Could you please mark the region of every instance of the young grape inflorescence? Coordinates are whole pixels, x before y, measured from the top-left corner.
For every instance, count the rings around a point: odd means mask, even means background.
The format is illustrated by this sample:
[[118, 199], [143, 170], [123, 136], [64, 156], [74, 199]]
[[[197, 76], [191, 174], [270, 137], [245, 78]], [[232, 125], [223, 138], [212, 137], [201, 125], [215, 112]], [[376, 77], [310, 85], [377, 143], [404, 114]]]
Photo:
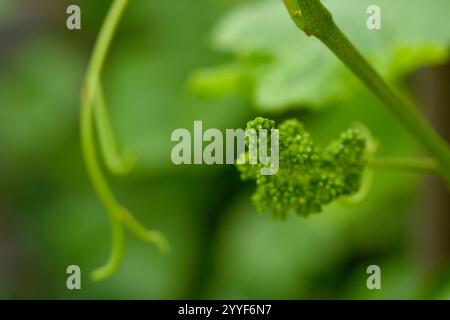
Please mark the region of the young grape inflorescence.
[[[279, 154], [280, 168], [276, 175], [261, 175], [259, 169], [265, 164], [243, 164], [237, 165], [242, 180], [255, 180], [257, 187], [252, 199], [258, 211], [272, 213], [275, 218], [285, 218], [290, 211], [303, 216], [321, 211], [323, 206], [343, 196], [349, 196], [357, 192], [360, 187], [363, 173], [367, 162], [366, 139], [358, 129], [351, 128], [341, 134], [339, 138], [329, 144], [324, 150], [320, 150], [315, 144], [310, 135], [304, 128], [303, 124], [294, 118], [283, 122], [278, 126], [279, 132]], [[259, 117], [247, 123], [247, 129], [275, 129], [275, 121]]]

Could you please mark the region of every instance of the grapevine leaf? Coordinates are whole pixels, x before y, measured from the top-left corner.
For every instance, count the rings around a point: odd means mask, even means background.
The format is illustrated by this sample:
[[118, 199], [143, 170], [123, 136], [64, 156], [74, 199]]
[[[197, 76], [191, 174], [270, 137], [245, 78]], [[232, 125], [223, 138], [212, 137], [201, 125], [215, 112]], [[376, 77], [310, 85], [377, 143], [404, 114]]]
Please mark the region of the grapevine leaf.
[[[238, 6], [220, 21], [213, 33], [213, 45], [217, 50], [233, 54], [239, 64], [243, 58], [257, 54], [269, 55], [271, 59], [263, 65], [256, 65], [250, 73], [247, 68], [241, 69], [245, 76], [252, 75], [254, 83], [253, 101], [261, 111], [277, 111], [295, 107], [321, 108], [327, 102], [345, 98], [349, 91], [359, 88], [351, 75], [331, 53], [320, 42], [301, 34], [292, 22], [281, 1], [256, 1]], [[448, 57], [448, 45], [450, 41], [450, 30], [441, 27], [450, 8], [450, 2], [443, 0], [428, 1], [424, 0], [415, 1], [413, 6], [409, 0], [390, 1], [386, 0], [323, 0], [324, 4], [331, 10], [337, 23], [356, 45], [385, 77], [394, 80], [424, 65], [443, 63]], [[382, 30], [369, 30], [366, 25], [369, 16], [366, 12], [369, 5], [377, 4], [381, 8]], [[221, 76], [221, 68], [211, 68], [207, 74], [211, 81], [215, 70], [218, 78]], [[220, 91], [210, 87], [204, 90]], [[240, 81], [246, 77], [234, 77]], [[227, 83], [228, 89], [232, 85]], [[221, 82], [216, 82], [219, 87]]]

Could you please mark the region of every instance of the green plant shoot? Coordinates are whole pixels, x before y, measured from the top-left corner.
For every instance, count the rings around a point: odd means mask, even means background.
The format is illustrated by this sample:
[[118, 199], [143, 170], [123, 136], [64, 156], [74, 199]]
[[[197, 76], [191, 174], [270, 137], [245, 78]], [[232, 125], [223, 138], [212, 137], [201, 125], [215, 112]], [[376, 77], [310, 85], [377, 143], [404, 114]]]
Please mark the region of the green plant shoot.
[[100, 78], [108, 50], [109, 50], [114, 33], [129, 0], [114, 0], [102, 27], [87, 71], [81, 99], [81, 135], [82, 149], [87, 170], [92, 184], [97, 194], [108, 213], [111, 226], [112, 246], [110, 257], [106, 264], [92, 273], [92, 279], [98, 281], [106, 279], [112, 275], [118, 267], [122, 258], [124, 243], [124, 226], [128, 228], [134, 235], [144, 241], [156, 244], [162, 252], [167, 252], [169, 248], [167, 240], [159, 232], [147, 229], [136, 220], [132, 214], [117, 201], [102, 171], [97, 154], [95, 142], [94, 126], [96, 126], [102, 154], [107, 166], [111, 173], [121, 175], [128, 173], [133, 167], [135, 160], [133, 156], [129, 155], [121, 156], [118, 151], [107, 111], [106, 102], [102, 91]]
[[[428, 150], [435, 159], [437, 166], [436, 172], [445, 180], [447, 184], [450, 184], [450, 149], [448, 145], [435, 131], [427, 122], [417, 109], [413, 106], [382, 78], [343, 33], [334, 21], [332, 15], [322, 4], [319, 0], [283, 0], [291, 17], [297, 26], [307, 34], [317, 37], [323, 43], [391, 110], [404, 125], [421, 143], [424, 148]], [[298, 10], [302, 13], [299, 18]]]

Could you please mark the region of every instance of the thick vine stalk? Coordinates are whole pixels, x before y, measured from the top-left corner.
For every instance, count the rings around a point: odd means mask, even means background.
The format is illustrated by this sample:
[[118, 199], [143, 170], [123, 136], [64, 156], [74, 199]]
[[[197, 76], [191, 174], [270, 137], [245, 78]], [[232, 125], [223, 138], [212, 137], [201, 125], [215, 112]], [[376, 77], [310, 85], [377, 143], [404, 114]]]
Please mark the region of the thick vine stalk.
[[356, 48], [335, 23], [331, 13], [322, 4], [319, 0], [283, 0], [295, 24], [309, 36], [314, 36], [327, 46], [387, 107], [391, 110], [403, 124], [421, 143], [437, 161], [437, 167], [436, 171], [450, 186], [450, 148], [443, 138], [438, 135], [434, 129], [430, 126], [422, 115], [403, 97], [390, 85], [387, 83]]

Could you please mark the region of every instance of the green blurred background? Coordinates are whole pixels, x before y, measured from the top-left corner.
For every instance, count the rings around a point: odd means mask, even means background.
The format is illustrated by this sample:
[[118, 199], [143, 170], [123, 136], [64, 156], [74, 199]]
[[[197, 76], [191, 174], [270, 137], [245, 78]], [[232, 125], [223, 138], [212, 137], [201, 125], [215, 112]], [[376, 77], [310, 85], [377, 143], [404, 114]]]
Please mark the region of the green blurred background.
[[[120, 144], [138, 154], [138, 165], [129, 177], [109, 179], [120, 200], [146, 225], [164, 232], [173, 247], [169, 256], [127, 234], [123, 263], [110, 280], [93, 284], [87, 275], [106, 260], [110, 250], [110, 231], [107, 216], [90, 185], [83, 164], [79, 139], [79, 98], [83, 75], [102, 21], [111, 1], [1, 0], [0, 5], [0, 299], [34, 298], [43, 299], [198, 299], [304, 299], [309, 298], [378, 299], [450, 298], [449, 274], [450, 240], [450, 207], [447, 189], [436, 179], [408, 173], [377, 169], [371, 191], [363, 203], [353, 208], [332, 204], [320, 214], [304, 218], [291, 216], [285, 221], [273, 221], [270, 216], [256, 213], [249, 199], [254, 185], [241, 183], [234, 166], [174, 166], [170, 159], [172, 130], [182, 127], [191, 129], [195, 120], [203, 120], [205, 128], [241, 128], [257, 114], [280, 120], [294, 116], [302, 120], [317, 142], [322, 145], [355, 122], [365, 123], [380, 143], [380, 155], [395, 156], [421, 155], [419, 147], [399, 123], [320, 43], [295, 29], [280, 0], [220, 0], [130, 1], [107, 60], [103, 81], [112, 119]], [[337, 21], [379, 70], [423, 110], [441, 133], [448, 137], [450, 103], [448, 49], [450, 41], [449, 2], [445, 0], [415, 0], [413, 6], [407, 0], [326, 0]], [[366, 27], [368, 4], [380, 4], [384, 29], [370, 32]], [[82, 12], [82, 30], [70, 31], [66, 28], [66, 7], [78, 3]], [[66, 266], [78, 264], [82, 271], [82, 290], [69, 291], [66, 287]], [[382, 270], [382, 290], [368, 291], [366, 268], [375, 263]]]

